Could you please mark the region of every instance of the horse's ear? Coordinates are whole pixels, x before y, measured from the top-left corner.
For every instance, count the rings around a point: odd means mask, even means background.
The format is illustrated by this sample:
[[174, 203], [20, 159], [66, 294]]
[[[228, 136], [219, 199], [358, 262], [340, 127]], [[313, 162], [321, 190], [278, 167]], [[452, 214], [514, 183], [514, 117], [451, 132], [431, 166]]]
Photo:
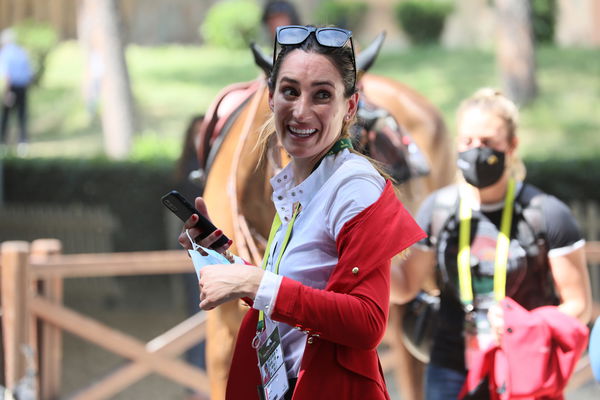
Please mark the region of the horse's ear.
[[375, 39], [365, 50], [360, 52], [356, 58], [357, 70], [366, 72], [370, 69], [378, 55], [386, 35], [386, 31], [382, 31]]
[[253, 42], [250, 45], [250, 47], [254, 57], [255, 63], [258, 66], [264, 71], [266, 76], [270, 76], [271, 71], [273, 67], [271, 58], [266, 56], [257, 44]]

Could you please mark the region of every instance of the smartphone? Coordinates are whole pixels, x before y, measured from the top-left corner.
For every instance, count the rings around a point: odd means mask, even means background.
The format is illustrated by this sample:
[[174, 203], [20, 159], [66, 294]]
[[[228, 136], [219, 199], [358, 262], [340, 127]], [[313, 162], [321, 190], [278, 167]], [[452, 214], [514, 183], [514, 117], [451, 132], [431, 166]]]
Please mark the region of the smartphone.
[[[198, 215], [199, 219], [195, 227], [200, 229], [201, 232], [197, 239], [202, 239], [206, 237], [216, 230], [217, 228], [204, 216], [186, 199], [178, 192], [176, 190], [172, 190], [161, 198], [162, 203], [180, 219], [184, 222], [186, 221], [194, 214]], [[218, 248], [228, 243], [229, 239], [223, 234], [218, 240], [211, 245], [211, 248]]]

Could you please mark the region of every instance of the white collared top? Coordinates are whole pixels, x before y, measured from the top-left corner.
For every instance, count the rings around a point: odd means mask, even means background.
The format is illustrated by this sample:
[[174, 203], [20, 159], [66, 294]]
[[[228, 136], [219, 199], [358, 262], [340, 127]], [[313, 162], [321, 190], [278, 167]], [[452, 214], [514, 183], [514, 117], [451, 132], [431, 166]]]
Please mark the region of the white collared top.
[[[343, 150], [337, 154], [325, 157], [315, 171], [299, 185], [294, 186], [294, 178], [292, 169], [290, 164], [270, 180], [274, 190], [273, 201], [282, 223], [272, 242], [267, 268], [254, 301], [254, 308], [265, 312], [268, 324], [273, 322], [268, 318], [276, 298], [283, 275], [313, 288], [322, 289], [326, 287], [330, 275], [338, 260], [336, 244], [337, 236], [344, 224], [378, 199], [383, 191], [386, 182], [368, 160], [347, 150]], [[306, 341], [305, 334], [283, 323], [278, 323], [281, 336], [288, 378], [297, 377]], [[295, 202], [300, 202], [301, 210], [293, 226], [292, 234], [281, 260], [278, 275], [273, 272], [275, 261], [280, 253], [280, 246], [292, 216]]]

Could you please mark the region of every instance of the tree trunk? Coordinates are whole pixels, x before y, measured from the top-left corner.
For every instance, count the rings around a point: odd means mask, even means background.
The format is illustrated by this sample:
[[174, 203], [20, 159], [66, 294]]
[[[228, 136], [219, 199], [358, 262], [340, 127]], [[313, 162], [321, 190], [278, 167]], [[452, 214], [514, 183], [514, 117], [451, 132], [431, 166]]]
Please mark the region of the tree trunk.
[[[81, 0], [81, 8], [79, 14], [79, 35], [87, 55], [88, 70], [86, 87], [93, 91], [99, 90], [99, 100], [101, 100], [101, 115], [105, 152], [112, 159], [122, 159], [129, 155], [134, 127], [134, 118], [132, 97], [124, 50], [119, 29], [119, 16], [115, 0]], [[94, 89], [95, 84], [100, 87]]]
[[535, 54], [533, 34], [531, 20], [531, 6], [529, 1], [519, 0], [495, 0], [498, 21], [497, 25], [498, 29], [497, 59], [499, 66], [505, 94], [518, 105], [524, 105], [534, 99], [537, 93], [537, 86], [535, 72]]

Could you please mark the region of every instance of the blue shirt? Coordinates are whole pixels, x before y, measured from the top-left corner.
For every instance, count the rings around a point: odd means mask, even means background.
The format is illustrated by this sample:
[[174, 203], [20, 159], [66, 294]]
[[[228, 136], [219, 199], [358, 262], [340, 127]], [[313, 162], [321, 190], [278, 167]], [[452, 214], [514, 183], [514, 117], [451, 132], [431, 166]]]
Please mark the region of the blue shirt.
[[10, 43], [5, 45], [4, 45], [0, 51], [0, 75], [5, 79], [7, 79], [10, 86], [23, 87], [28, 86], [31, 81], [33, 75], [32, 70], [27, 53], [22, 48], [15, 44]]

